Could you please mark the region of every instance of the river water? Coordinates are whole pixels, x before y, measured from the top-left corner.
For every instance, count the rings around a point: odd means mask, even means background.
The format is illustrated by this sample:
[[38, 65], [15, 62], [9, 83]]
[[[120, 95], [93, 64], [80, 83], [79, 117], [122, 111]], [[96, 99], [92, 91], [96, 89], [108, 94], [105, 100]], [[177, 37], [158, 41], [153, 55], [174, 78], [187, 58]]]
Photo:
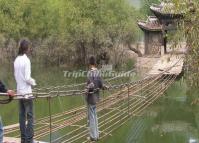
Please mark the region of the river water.
[[156, 103], [149, 107], [147, 111], [145, 111], [144, 115], [140, 117], [132, 117], [128, 122], [113, 133], [112, 136], [107, 137], [105, 140], [101, 141], [101, 143], [199, 143], [199, 128], [198, 120], [199, 115], [198, 111], [189, 103], [189, 96], [187, 95], [187, 91], [186, 84], [180, 81], [176, 81], [165, 93], [165, 95], [160, 98]]
[[[109, 136], [99, 141], [101, 143], [199, 143], [199, 110], [190, 104], [190, 95], [187, 88], [186, 83], [180, 80], [175, 82], [165, 93], [165, 95], [163, 96], [147, 109], [143, 115], [144, 116], [133, 117], [129, 118], [129, 121], [119, 128]], [[10, 104], [6, 105], [0, 105], [0, 115], [2, 115], [3, 121], [5, 125], [13, 124], [18, 122], [18, 108], [16, 100]], [[47, 81], [43, 84], [49, 84], [53, 85], [54, 83], [59, 84], [59, 82], [68, 82], [67, 79], [63, 79], [63, 75], [62, 71], [58, 70], [54, 71], [54, 76], [50, 76], [53, 69], [52, 69], [47, 72], [39, 71], [45, 73], [45, 76], [41, 74], [41, 78], [38, 74], [35, 79], [38, 79], [38, 83], [42, 83], [42, 81]], [[55, 113], [60, 112], [64, 110], [69, 109], [74, 105], [82, 104], [81, 100], [74, 98], [68, 98], [61, 101], [56, 100], [53, 104], [52, 112]], [[37, 100], [35, 104], [36, 117], [39, 118], [44, 117], [48, 115], [48, 105], [46, 100], [41, 101]], [[6, 78], [9, 80], [6, 80], [8, 85], [12, 86], [13, 78]], [[198, 91], [191, 91], [191, 94], [198, 94]], [[9, 72], [8, 75], [12, 75]]]

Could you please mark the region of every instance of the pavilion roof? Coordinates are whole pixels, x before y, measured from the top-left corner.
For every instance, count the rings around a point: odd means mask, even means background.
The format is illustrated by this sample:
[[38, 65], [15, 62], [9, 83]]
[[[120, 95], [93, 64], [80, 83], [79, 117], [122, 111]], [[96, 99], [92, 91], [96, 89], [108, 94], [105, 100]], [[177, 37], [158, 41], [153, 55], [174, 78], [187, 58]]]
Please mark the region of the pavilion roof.
[[147, 31], [162, 31], [162, 26], [157, 18], [158, 17], [153, 16], [149, 16], [147, 20], [145, 21], [139, 21], [138, 24], [141, 29]]
[[159, 18], [164, 18], [169, 19], [178, 18], [182, 17], [182, 13], [177, 12], [175, 9], [175, 5], [173, 3], [169, 2], [161, 2], [161, 4], [157, 5], [158, 4], [154, 4], [151, 6], [150, 7], [151, 10], [155, 15], [156, 16]]

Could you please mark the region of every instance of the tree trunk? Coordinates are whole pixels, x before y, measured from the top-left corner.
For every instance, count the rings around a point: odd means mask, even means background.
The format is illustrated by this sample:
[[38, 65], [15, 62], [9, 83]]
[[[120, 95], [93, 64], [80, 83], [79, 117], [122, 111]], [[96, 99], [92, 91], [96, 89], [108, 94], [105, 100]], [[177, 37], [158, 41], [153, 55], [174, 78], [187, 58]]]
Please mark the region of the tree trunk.
[[129, 42], [128, 44], [128, 48], [137, 54], [138, 54], [139, 57], [142, 57], [143, 56], [140, 50], [137, 49], [133, 47], [132, 46]]
[[81, 66], [85, 66], [87, 62], [86, 63], [87, 57], [87, 53], [86, 49], [85, 44], [84, 42], [79, 42], [78, 41], [77, 45], [76, 49], [77, 47], [76, 53], [77, 55], [76, 60], [75, 64], [76, 62], [76, 65]]

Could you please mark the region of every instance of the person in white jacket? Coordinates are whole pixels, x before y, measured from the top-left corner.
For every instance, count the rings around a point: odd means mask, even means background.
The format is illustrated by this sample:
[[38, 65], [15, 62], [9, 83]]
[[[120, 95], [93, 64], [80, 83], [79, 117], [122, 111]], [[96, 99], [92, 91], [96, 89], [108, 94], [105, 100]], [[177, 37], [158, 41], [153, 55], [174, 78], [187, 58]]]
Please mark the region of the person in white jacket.
[[[31, 64], [30, 60], [27, 55], [30, 53], [30, 43], [28, 40], [24, 39], [20, 41], [19, 46], [19, 50], [18, 55], [15, 60], [14, 63], [14, 73], [17, 86], [17, 94], [20, 94], [25, 96], [25, 98], [19, 100], [19, 119], [21, 135], [21, 143], [31, 143], [33, 142], [34, 130], [33, 124], [34, 124], [33, 102], [31, 97], [33, 97], [32, 92], [32, 86], [35, 86], [36, 84], [35, 80], [31, 77]], [[27, 119], [27, 123], [26, 125], [26, 121]]]

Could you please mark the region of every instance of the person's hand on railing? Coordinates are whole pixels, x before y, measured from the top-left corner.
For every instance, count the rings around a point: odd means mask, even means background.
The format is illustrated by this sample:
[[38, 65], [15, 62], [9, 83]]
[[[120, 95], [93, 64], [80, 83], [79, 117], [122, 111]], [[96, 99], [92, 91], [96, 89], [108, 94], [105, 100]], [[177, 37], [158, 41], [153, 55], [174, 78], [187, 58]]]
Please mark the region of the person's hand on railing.
[[12, 90], [8, 90], [7, 92], [8, 96], [14, 97], [15, 96], [15, 92]]

